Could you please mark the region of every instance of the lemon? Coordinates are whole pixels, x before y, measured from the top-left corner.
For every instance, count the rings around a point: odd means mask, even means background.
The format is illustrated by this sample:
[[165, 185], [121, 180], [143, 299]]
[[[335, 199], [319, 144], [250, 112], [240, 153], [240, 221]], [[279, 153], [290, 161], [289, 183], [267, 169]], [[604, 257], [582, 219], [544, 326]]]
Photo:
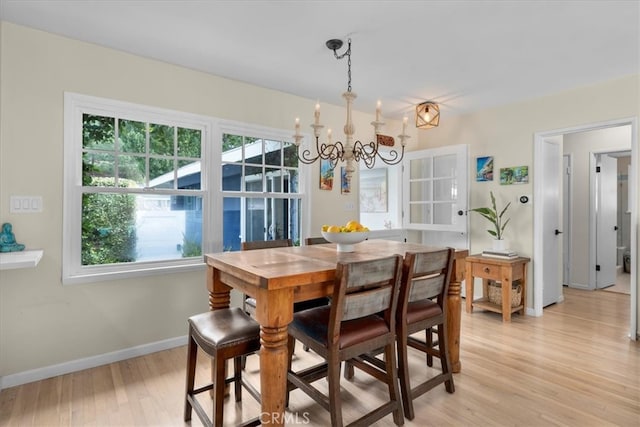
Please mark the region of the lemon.
[[322, 226], [321, 230], [326, 232], [330, 226], [328, 225], [322, 225]]
[[345, 226], [345, 228], [349, 231], [358, 231], [362, 226], [359, 222], [355, 220], [350, 220]]
[[332, 226], [328, 226], [327, 230], [325, 231], [333, 233], [337, 233], [341, 232], [341, 228], [340, 227], [335, 225], [330, 225]]

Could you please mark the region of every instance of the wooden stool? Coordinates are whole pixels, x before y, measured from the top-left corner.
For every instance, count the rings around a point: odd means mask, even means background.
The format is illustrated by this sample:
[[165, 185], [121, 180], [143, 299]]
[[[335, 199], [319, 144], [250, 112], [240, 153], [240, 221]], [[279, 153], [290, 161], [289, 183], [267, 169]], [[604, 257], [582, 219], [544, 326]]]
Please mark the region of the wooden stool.
[[[253, 353], [260, 349], [260, 325], [252, 319], [240, 308], [228, 308], [211, 311], [193, 316], [188, 319], [189, 327], [189, 334], [187, 360], [186, 390], [184, 420], [189, 422], [193, 408], [204, 426], [222, 426], [225, 385], [234, 381], [235, 387], [235, 401], [241, 401], [242, 385], [260, 403], [260, 393], [242, 377], [241, 364], [241, 356]], [[213, 367], [214, 371], [212, 383], [194, 390], [195, 375], [198, 346], [214, 360]], [[209, 420], [205, 412], [194, 396], [209, 390], [213, 390], [213, 421]], [[226, 379], [226, 360], [234, 358], [234, 376]], [[242, 424], [242, 426], [256, 426], [261, 424], [258, 417]]]

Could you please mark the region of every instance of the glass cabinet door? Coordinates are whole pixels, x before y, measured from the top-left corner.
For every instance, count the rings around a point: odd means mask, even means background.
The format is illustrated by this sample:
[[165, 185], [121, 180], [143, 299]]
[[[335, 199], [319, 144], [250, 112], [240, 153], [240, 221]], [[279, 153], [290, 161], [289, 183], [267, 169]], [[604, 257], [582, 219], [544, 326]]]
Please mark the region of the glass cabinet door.
[[462, 145], [410, 152], [405, 154], [403, 170], [403, 223], [405, 229], [432, 230], [466, 232], [467, 226], [467, 145]]

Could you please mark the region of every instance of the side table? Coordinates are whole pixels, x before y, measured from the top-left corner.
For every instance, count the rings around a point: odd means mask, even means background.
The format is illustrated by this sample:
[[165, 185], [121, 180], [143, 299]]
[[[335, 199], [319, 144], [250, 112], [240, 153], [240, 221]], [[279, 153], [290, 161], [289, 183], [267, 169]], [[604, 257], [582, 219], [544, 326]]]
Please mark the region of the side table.
[[[527, 265], [531, 258], [519, 257], [512, 259], [504, 259], [484, 256], [477, 254], [466, 257], [465, 264], [466, 278], [465, 282], [466, 298], [466, 312], [471, 313], [475, 307], [502, 314], [503, 321], [510, 321], [512, 312], [518, 312], [524, 316], [526, 305], [526, 277]], [[494, 304], [488, 301], [488, 288], [489, 280], [500, 282], [502, 286], [502, 305]], [[521, 303], [516, 306], [511, 306], [511, 294], [513, 281], [521, 281], [522, 291]], [[483, 298], [474, 300], [474, 277], [483, 278]]]

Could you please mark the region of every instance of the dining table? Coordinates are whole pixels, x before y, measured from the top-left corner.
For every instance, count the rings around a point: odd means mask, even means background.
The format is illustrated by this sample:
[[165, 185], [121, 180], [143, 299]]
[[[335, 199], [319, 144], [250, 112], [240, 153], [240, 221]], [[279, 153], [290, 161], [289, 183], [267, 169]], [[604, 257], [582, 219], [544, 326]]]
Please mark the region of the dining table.
[[[260, 353], [261, 423], [276, 426], [285, 426], [285, 406], [287, 386], [288, 352], [287, 346], [288, 334], [287, 328], [293, 317], [293, 303], [332, 295], [337, 263], [370, 260], [396, 254], [404, 256], [407, 251], [424, 251], [442, 249], [421, 244], [377, 239], [370, 239], [354, 245], [354, 252], [340, 252], [333, 243], [242, 251], [236, 251], [205, 254], [207, 268], [207, 283], [210, 310], [228, 308], [231, 300], [230, 291], [235, 289], [256, 299], [255, 319], [260, 325], [261, 348]], [[448, 293], [447, 307], [448, 313], [448, 339], [453, 372], [460, 372], [461, 364], [459, 359], [461, 304], [461, 282], [464, 278], [465, 257], [469, 254], [467, 249], [456, 249]]]

